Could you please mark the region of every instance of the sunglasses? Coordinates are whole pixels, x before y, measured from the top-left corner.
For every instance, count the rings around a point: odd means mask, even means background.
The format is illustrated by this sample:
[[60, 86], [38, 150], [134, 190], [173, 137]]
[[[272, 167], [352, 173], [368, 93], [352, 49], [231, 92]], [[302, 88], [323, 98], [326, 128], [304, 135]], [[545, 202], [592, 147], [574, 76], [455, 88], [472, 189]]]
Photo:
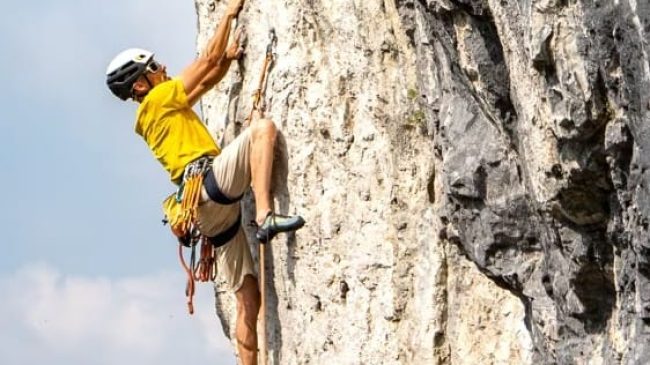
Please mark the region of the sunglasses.
[[162, 65], [157, 62], [153, 60], [149, 62], [146, 67], [146, 71], [150, 72], [151, 73], [156, 73], [162, 69]]

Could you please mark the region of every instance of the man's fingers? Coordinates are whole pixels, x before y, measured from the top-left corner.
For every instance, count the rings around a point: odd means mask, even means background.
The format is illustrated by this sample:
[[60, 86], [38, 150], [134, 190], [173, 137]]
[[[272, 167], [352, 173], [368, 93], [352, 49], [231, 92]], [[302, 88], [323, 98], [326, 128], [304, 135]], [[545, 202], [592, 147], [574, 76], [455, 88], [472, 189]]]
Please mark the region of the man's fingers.
[[244, 51], [246, 40], [245, 27], [241, 26], [237, 28], [233, 37], [233, 41], [228, 48], [226, 57], [230, 59], [239, 59], [242, 55]]
[[244, 48], [240, 46], [234, 45], [234, 47], [232, 47], [228, 50], [227, 55], [228, 58], [233, 60], [236, 59], [240, 59], [244, 52]]
[[238, 59], [242, 56], [243, 52], [243, 48], [238, 47], [236, 48], [230, 48], [226, 53], [226, 58], [230, 60], [233, 60]]
[[241, 38], [242, 32], [242, 28], [244, 27], [240, 27], [238, 28], [237, 28], [233, 36], [233, 43], [238, 44]]
[[235, 32], [234, 39], [234, 43], [238, 44], [239, 47], [245, 47], [247, 42], [247, 35], [245, 27], [243, 25], [239, 27], [238, 27], [236, 31]]

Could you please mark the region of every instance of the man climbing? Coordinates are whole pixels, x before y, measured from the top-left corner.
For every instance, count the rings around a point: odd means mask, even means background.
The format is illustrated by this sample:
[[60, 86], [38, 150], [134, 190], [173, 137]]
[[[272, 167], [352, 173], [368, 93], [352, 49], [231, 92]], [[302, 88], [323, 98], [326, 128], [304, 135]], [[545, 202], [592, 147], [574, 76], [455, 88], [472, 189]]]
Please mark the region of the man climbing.
[[[172, 181], [181, 187], [179, 191], [187, 195], [189, 180], [197, 170], [202, 179], [196, 194], [196, 218], [192, 220], [200, 234], [216, 247], [215, 252], [217, 266], [236, 295], [237, 305], [236, 339], [243, 364], [257, 364], [257, 336], [256, 325], [260, 303], [260, 297], [254, 265], [246, 238], [240, 223], [241, 218], [239, 200], [248, 187], [252, 187], [256, 205], [256, 237], [262, 243], [268, 243], [277, 233], [297, 230], [305, 224], [301, 216], [282, 216], [274, 213], [271, 191], [271, 174], [277, 130], [273, 121], [255, 115], [250, 122], [250, 126], [221, 151], [198, 116], [192, 111], [192, 106], [224, 77], [232, 60], [239, 58], [242, 53], [239, 42], [240, 32], [236, 32], [232, 44], [227, 46], [232, 22], [238, 14], [245, 0], [230, 0], [224, 16], [203, 53], [176, 77], [167, 77], [166, 67], [155, 61], [153, 53], [140, 49], [128, 49], [117, 55], [110, 63], [107, 70], [107, 83], [111, 91], [122, 100], [132, 99], [139, 104], [136, 116], [135, 132], [143, 138], [154, 155], [169, 173]], [[192, 232], [175, 233], [182, 239], [192, 240]]]

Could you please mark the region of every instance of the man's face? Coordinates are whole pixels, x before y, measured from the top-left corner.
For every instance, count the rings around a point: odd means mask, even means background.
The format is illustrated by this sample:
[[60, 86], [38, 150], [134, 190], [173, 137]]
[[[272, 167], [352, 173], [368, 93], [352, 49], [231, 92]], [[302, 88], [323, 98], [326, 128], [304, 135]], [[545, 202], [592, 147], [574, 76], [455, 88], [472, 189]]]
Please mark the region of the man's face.
[[154, 60], [151, 60], [147, 67], [145, 73], [154, 86], [161, 82], [168, 80], [169, 78], [166, 71], [166, 66]]
[[147, 66], [146, 70], [144, 74], [140, 76], [133, 86], [134, 93], [137, 95], [144, 95], [153, 87], [161, 83], [170, 79], [166, 71], [166, 66], [159, 63], [154, 60], [152, 60]]

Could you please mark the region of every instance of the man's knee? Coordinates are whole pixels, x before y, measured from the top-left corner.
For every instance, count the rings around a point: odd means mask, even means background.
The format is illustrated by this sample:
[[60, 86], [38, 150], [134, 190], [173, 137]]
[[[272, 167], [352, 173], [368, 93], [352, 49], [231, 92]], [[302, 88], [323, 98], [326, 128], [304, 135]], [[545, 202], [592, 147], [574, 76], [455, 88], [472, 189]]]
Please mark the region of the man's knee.
[[268, 119], [256, 119], [251, 125], [251, 130], [252, 136], [254, 141], [262, 137], [274, 139], [277, 134], [277, 128], [275, 124], [272, 120]]

